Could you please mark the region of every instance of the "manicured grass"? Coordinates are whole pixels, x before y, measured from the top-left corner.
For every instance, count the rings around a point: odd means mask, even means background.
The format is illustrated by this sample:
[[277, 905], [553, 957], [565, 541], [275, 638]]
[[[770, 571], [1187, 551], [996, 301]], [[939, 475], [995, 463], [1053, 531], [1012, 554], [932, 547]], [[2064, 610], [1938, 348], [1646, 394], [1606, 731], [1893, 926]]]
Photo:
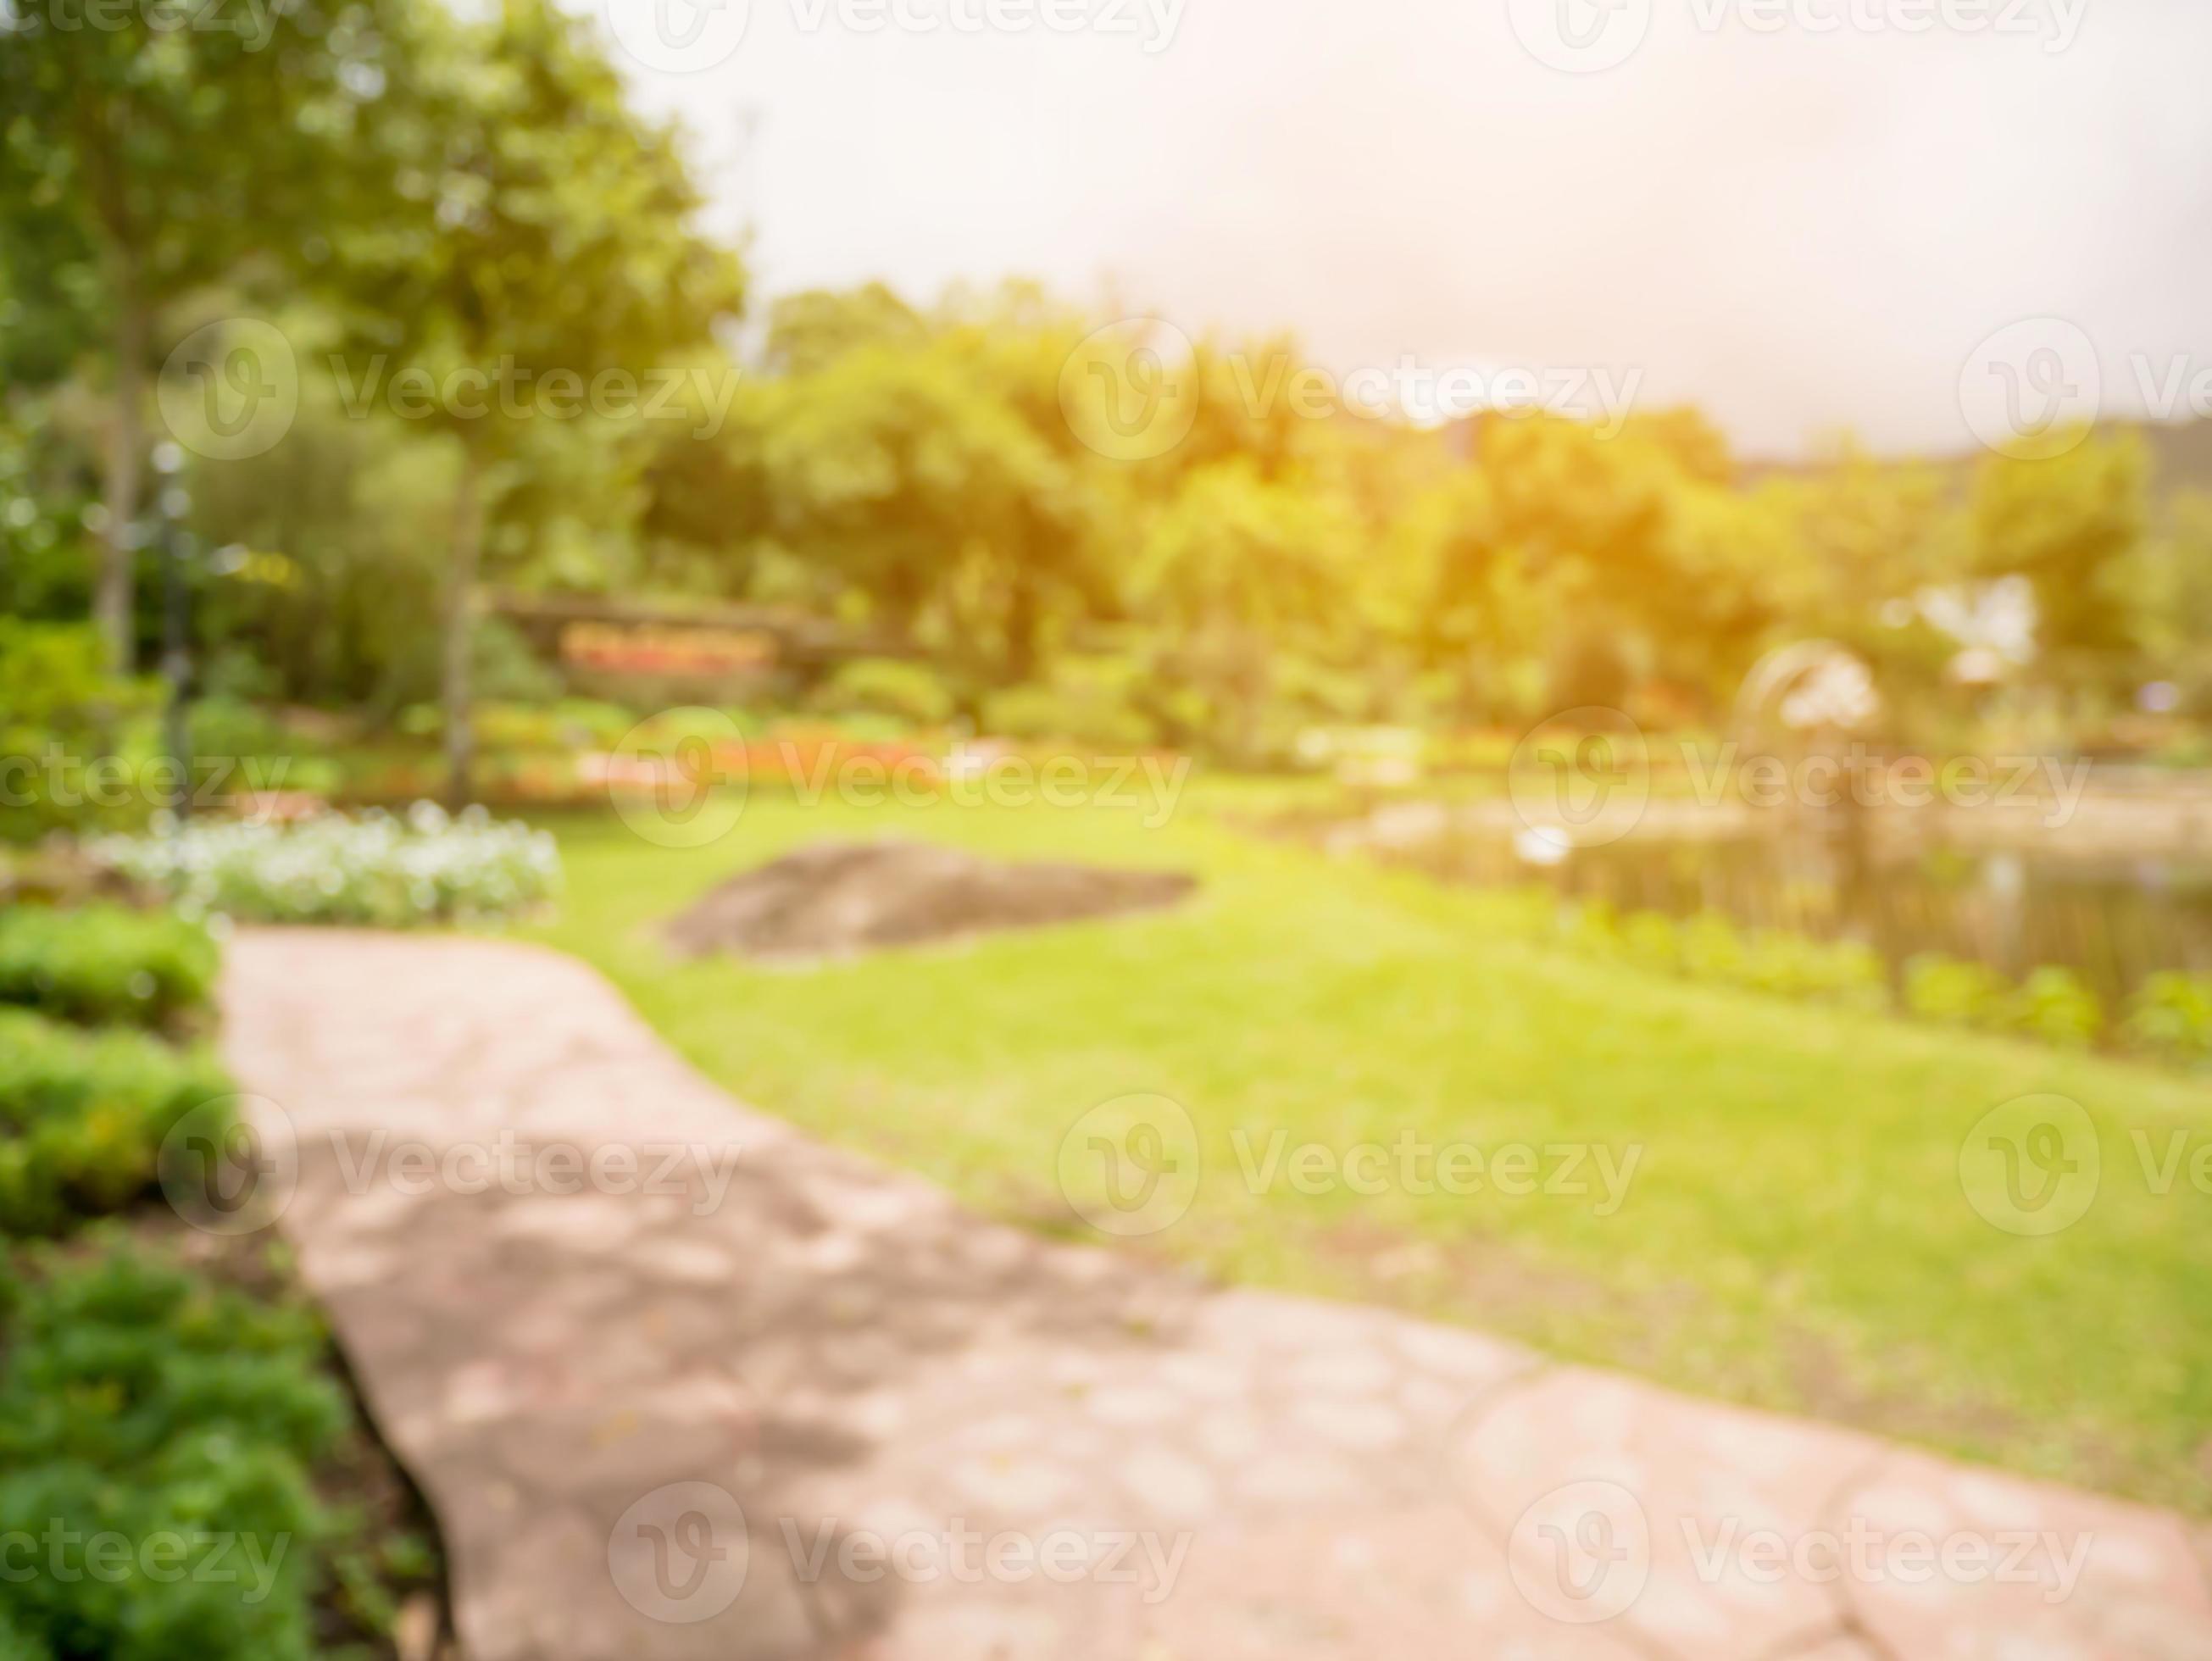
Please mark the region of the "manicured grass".
[[[1506, 926], [1512, 901], [1249, 839], [1212, 820], [1238, 793], [1195, 788], [1164, 826], [1109, 808], [815, 806], [757, 799], [726, 839], [696, 851], [657, 848], [610, 818], [556, 820], [568, 873], [562, 916], [537, 933], [599, 965], [696, 1064], [735, 1092], [818, 1134], [928, 1172], [981, 1208], [1047, 1227], [1087, 1233], [1056, 1185], [1061, 1138], [1093, 1104], [1133, 1092], [1163, 1092], [1184, 1104], [1200, 1130], [1204, 1177], [1187, 1216], [1128, 1248], [1170, 1255], [1231, 1279], [1394, 1302], [1721, 1396], [1851, 1421], [2008, 1466], [2211, 1512], [2212, 1200], [2191, 1185], [2189, 1155], [2212, 1141], [2212, 1087], [2144, 1068], [1667, 979], [1528, 944]], [[816, 838], [879, 835], [939, 839], [998, 855], [1186, 867], [1202, 873], [1200, 895], [1181, 910], [798, 970], [671, 960], [654, 929], [717, 879]], [[1277, 1134], [1345, 1152], [1358, 1143], [1601, 1145], [1617, 1162], [1642, 1149], [1624, 1201], [1607, 1215], [1592, 1159], [1575, 1174], [1592, 1193], [1543, 1192], [1559, 1156], [1540, 1154], [1534, 1194], [1409, 1192], [1390, 1165], [1382, 1193], [1300, 1192], [1281, 1171], [1259, 1192], [1244, 1173]], [[2078, 1101], [2097, 1127], [2103, 1170], [2094, 1204], [2063, 1232], [2027, 1238], [1993, 1227], [1963, 1196], [1960, 1146], [1991, 1107], [2039, 1092]], [[2185, 1152], [2167, 1193], [2146, 1178], [2137, 1134], [2162, 1161], [2177, 1134]]]

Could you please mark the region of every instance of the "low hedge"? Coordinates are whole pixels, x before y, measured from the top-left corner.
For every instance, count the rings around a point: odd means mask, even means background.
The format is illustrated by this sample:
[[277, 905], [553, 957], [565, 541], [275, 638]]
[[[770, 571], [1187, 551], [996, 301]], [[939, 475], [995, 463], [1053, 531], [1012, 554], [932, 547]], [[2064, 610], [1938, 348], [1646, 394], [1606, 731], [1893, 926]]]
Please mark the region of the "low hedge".
[[167, 913], [137, 911], [119, 904], [100, 904], [68, 910], [19, 905], [0, 910], [0, 1004], [25, 1006], [60, 1019], [83, 1023], [170, 1026], [207, 1007], [219, 968], [217, 947], [204, 927]]
[[226, 1076], [204, 1049], [174, 1049], [150, 1035], [125, 1029], [80, 1031], [20, 1010], [0, 1010], [0, 1234], [33, 1235], [58, 1232], [76, 1218], [118, 1210], [144, 1192], [155, 1181], [162, 1140], [185, 1113], [229, 1092]]
[[201, 1655], [288, 1661], [316, 1654], [314, 1602], [328, 1548], [343, 1524], [317, 1497], [310, 1473], [344, 1436], [351, 1410], [341, 1388], [321, 1371], [325, 1339], [313, 1312], [295, 1304], [258, 1302], [117, 1241], [89, 1256], [52, 1256], [14, 1287], [16, 1307], [0, 1358], [0, 1548], [9, 1554], [0, 1581], [0, 1657], [10, 1661], [58, 1661], [83, 1656], [150, 1661]]

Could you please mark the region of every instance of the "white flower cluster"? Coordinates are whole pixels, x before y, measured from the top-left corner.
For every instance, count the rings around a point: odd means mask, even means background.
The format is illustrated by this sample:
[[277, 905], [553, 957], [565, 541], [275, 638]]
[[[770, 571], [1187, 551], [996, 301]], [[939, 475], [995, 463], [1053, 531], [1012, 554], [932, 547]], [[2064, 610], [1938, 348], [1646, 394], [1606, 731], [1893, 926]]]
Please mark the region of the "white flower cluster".
[[187, 916], [222, 916], [246, 922], [342, 923], [393, 927], [509, 916], [549, 898], [560, 885], [560, 860], [551, 835], [519, 822], [495, 822], [479, 806], [453, 817], [423, 801], [400, 818], [375, 809], [353, 818], [330, 813], [289, 824], [197, 819], [180, 824], [158, 822], [148, 837], [106, 837], [91, 844], [94, 856], [133, 879], [159, 888]]

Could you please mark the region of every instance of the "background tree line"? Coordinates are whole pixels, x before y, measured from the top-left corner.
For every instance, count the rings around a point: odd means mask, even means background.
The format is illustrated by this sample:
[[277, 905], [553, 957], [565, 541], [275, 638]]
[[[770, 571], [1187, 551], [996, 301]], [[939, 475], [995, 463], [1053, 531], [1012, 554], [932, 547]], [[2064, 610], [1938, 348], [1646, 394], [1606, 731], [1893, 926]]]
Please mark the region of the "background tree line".
[[[2212, 712], [2212, 498], [2158, 477], [2143, 435], [2108, 429], [2052, 459], [1894, 465], [1845, 447], [1804, 469], [1747, 468], [1693, 410], [1634, 413], [1616, 433], [1558, 416], [1495, 414], [1431, 430], [1252, 396], [1300, 358], [1291, 341], [1200, 342], [1191, 430], [1162, 453], [1127, 460], [1086, 445], [1068, 417], [1065, 370], [1103, 318], [1022, 284], [915, 303], [879, 286], [779, 299], [742, 335], [743, 264], [700, 227], [703, 196], [675, 132], [639, 115], [590, 28], [544, 0], [511, 0], [462, 18], [433, 0], [291, 0], [264, 42], [210, 28], [58, 31], [24, 8], [0, 39], [0, 585], [15, 618], [96, 621], [111, 669], [145, 666], [156, 642], [149, 463], [161, 366], [204, 324], [244, 316], [273, 322], [295, 350], [299, 408], [282, 441], [246, 459], [191, 459], [184, 474], [203, 688], [245, 700], [351, 709], [374, 724], [425, 703], [554, 697], [558, 685], [474, 599], [482, 587], [725, 600], [786, 609], [908, 645], [908, 660], [855, 664], [805, 696], [995, 730], [1199, 747], [1237, 763], [1279, 759], [1316, 723], [1510, 724], [1578, 703], [1617, 705], [1657, 723], [1719, 721], [1747, 666], [1776, 642], [1811, 632], [1843, 638], [1868, 658], [1899, 710], [1931, 730], [2008, 704], [2086, 733], [2165, 683], [2183, 716]], [[434, 398], [417, 418], [359, 390], [375, 374], [657, 376], [679, 393], [662, 408], [463, 411]], [[468, 766], [470, 721], [444, 723], [456, 771]]]

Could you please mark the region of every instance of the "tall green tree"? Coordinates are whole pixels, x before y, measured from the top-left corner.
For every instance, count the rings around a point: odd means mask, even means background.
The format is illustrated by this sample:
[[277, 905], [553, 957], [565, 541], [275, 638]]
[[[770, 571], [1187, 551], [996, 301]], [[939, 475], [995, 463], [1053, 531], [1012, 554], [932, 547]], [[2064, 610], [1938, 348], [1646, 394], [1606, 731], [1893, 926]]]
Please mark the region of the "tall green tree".
[[23, 0], [0, 0], [0, 282], [15, 322], [0, 340], [0, 369], [28, 380], [62, 375], [88, 350], [110, 395], [103, 458], [104, 548], [94, 589], [94, 614], [113, 663], [125, 666], [132, 654], [132, 555], [146, 443], [145, 407], [164, 307], [188, 290], [252, 269], [310, 266], [328, 254], [325, 225], [344, 209], [349, 158], [387, 79], [384, 21], [395, 0], [324, 9], [313, 0], [262, 7], [107, 7], [100, 20]]
[[1188, 474], [1174, 502], [1156, 519], [1134, 560], [1131, 593], [1143, 616], [1164, 630], [1170, 642], [1161, 666], [1164, 677], [1195, 692], [1217, 739], [1234, 758], [1249, 763], [1262, 759], [1270, 747], [1266, 720], [1289, 672], [1310, 677], [1313, 669], [1360, 661], [1352, 606], [1354, 558], [1360, 544], [1357, 520], [1341, 496], [1301, 477], [1269, 480], [1250, 460], [1233, 459]]
[[2063, 454], [2039, 459], [1985, 457], [1976, 476], [1971, 506], [1975, 561], [1986, 574], [2020, 573], [2033, 582], [2039, 616], [2037, 640], [2052, 673], [2078, 684], [2110, 679], [2120, 667], [2115, 659], [2127, 643], [2130, 607], [2125, 590], [2130, 558], [2146, 535], [2148, 522], [2148, 456], [2139, 435], [2123, 432], [2092, 435]]
[[776, 536], [841, 579], [883, 626], [939, 646], [969, 692], [1030, 678], [1050, 612], [1089, 608], [1095, 572], [1091, 562], [1101, 505], [1085, 464], [1097, 460], [1068, 438], [1050, 392], [1061, 358], [1021, 329], [975, 326], [942, 332], [920, 350], [880, 338], [838, 352], [815, 373], [791, 377], [769, 412], [763, 448]]
[[405, 206], [390, 222], [363, 228], [342, 252], [364, 301], [354, 379], [362, 387], [388, 374], [395, 399], [410, 376], [416, 393], [394, 403], [449, 433], [459, 453], [442, 610], [442, 687], [450, 794], [464, 801], [471, 792], [471, 675], [472, 621], [489, 493], [525, 447], [529, 422], [581, 419], [606, 386], [625, 399], [670, 356], [707, 342], [716, 322], [738, 312], [744, 291], [740, 263], [697, 227], [702, 199], [682, 155], [678, 131], [634, 113], [618, 75], [584, 21], [546, 0], [504, 0], [487, 15], [461, 17], [432, 7], [417, 15], [413, 77], [380, 134], [380, 158]]

